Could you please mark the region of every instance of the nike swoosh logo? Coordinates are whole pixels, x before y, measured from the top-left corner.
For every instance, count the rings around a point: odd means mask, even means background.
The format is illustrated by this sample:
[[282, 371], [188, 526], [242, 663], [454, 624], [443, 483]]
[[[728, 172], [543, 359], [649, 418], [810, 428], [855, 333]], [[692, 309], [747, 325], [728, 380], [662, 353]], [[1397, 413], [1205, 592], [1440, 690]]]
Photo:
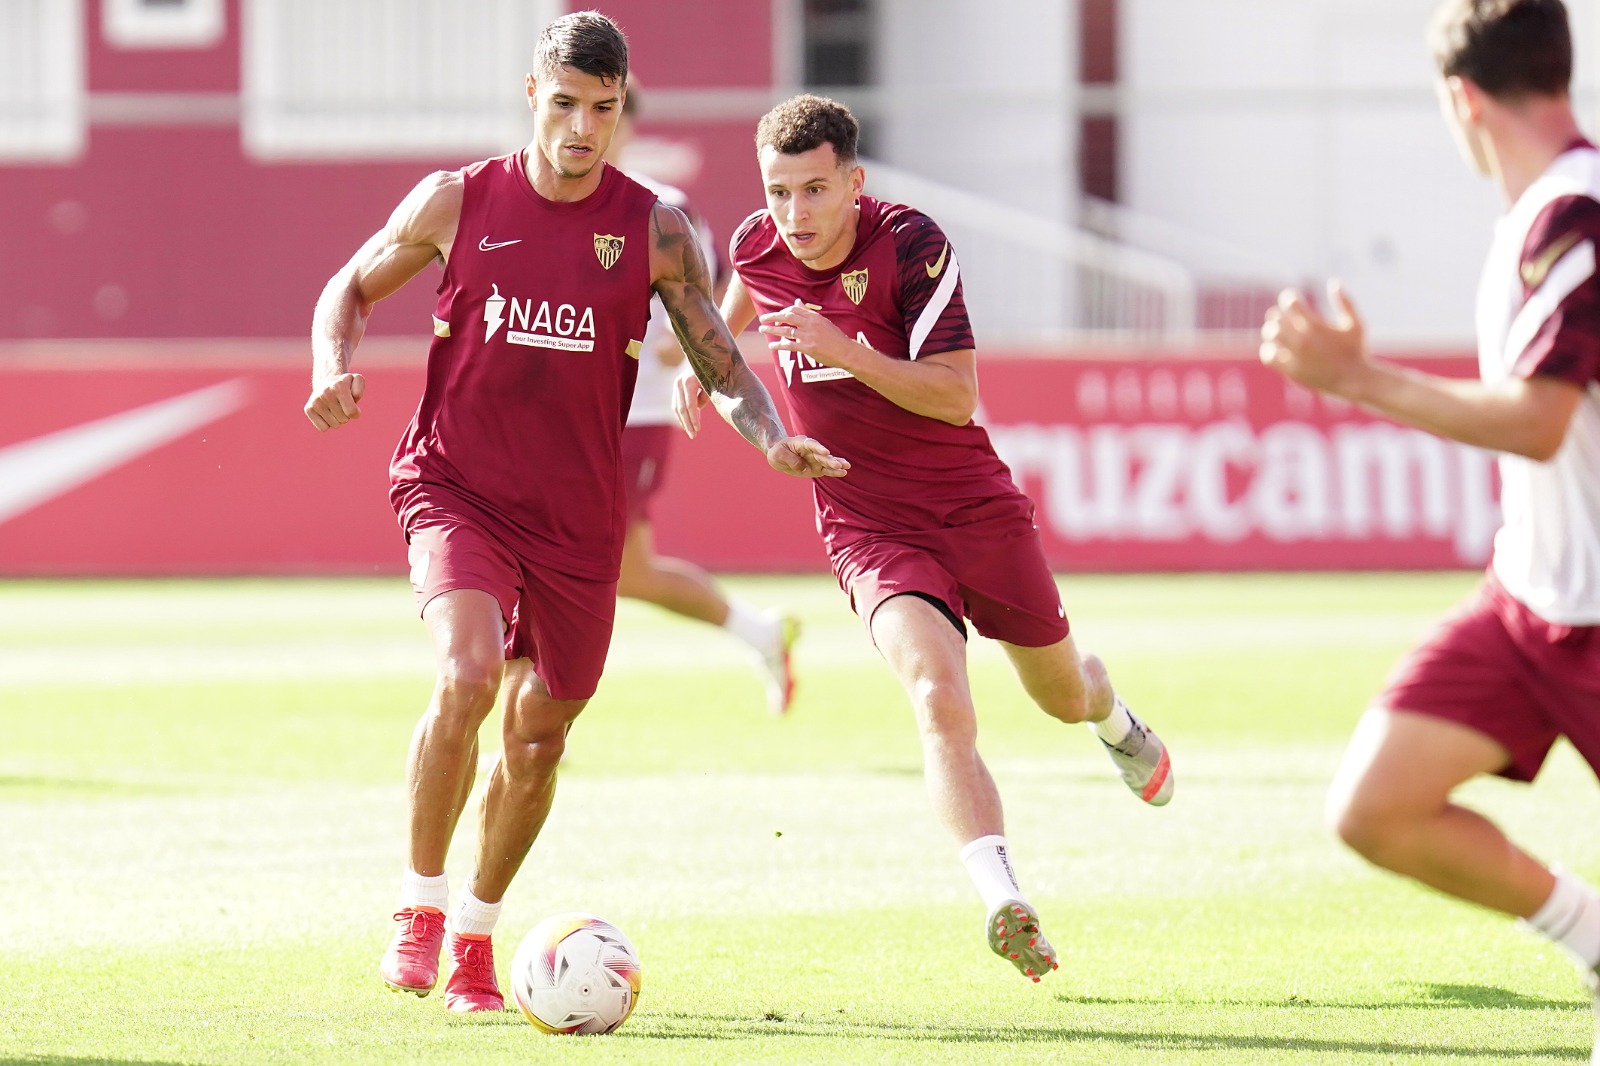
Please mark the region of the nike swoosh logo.
[[944, 268], [948, 254], [949, 247], [948, 242], [946, 242], [937, 260], [931, 264], [925, 263], [925, 269], [929, 278], [932, 279], [936, 278], [940, 275]]
[[522, 239], [517, 239], [492, 243], [488, 241], [487, 236], [485, 236], [480, 240], [479, 251], [488, 251], [520, 243]]
[[1581, 234], [1575, 230], [1564, 235], [1551, 244], [1536, 259], [1522, 264], [1520, 268], [1521, 279], [1529, 289], [1537, 289], [1542, 285], [1550, 270], [1581, 238]]
[[240, 378], [0, 448], [0, 524], [5, 522], [142, 455], [233, 413], [248, 403], [250, 388], [246, 379]]

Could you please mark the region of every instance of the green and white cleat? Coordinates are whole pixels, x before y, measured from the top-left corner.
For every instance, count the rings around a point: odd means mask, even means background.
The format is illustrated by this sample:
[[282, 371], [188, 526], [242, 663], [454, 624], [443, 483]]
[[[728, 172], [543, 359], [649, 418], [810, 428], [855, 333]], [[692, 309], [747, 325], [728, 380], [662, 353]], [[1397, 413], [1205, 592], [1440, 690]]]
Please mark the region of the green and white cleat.
[[986, 933], [991, 950], [1014, 965], [1025, 976], [1037, 984], [1046, 973], [1059, 968], [1055, 951], [1041, 931], [1037, 916], [1027, 904], [1017, 900], [1007, 900], [995, 908], [989, 915]]
[[782, 717], [788, 714], [792, 703], [795, 687], [792, 663], [792, 649], [800, 634], [800, 624], [797, 618], [787, 615], [780, 618], [776, 641], [758, 657], [764, 676], [768, 709], [773, 716]]
[[1130, 711], [1129, 716], [1132, 721], [1132, 728], [1127, 736], [1115, 746], [1101, 740], [1129, 789], [1150, 805], [1163, 806], [1170, 801], [1174, 787], [1169, 756], [1164, 744], [1149, 727]]

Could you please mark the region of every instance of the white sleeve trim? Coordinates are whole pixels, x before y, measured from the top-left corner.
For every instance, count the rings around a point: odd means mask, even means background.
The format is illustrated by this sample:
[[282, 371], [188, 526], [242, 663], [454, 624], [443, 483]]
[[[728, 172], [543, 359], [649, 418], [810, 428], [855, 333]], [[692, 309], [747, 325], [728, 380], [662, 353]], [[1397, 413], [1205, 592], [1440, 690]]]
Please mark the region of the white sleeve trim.
[[1508, 330], [1504, 352], [1508, 369], [1514, 366], [1541, 328], [1569, 295], [1595, 274], [1596, 258], [1594, 244], [1590, 239], [1576, 245], [1558, 260], [1539, 287], [1529, 297], [1517, 313]]
[[959, 270], [958, 262], [952, 252], [942, 279], [914, 325], [909, 338], [909, 357], [912, 361], [918, 358], [923, 343], [949, 304], [957, 285]]

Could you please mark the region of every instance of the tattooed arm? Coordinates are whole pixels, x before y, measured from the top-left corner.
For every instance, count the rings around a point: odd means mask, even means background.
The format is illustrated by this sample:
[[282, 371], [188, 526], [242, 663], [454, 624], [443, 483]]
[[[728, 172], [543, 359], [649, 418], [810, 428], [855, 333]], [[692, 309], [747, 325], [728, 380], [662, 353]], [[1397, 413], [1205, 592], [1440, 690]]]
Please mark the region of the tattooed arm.
[[744, 360], [712, 297], [710, 272], [687, 217], [677, 208], [657, 201], [651, 216], [651, 259], [652, 287], [659, 296], [694, 373], [721, 416], [748, 441], [766, 453], [770, 465], [781, 471], [803, 477], [843, 476], [849, 466], [811, 438], [788, 435], [763, 384]]
[[651, 217], [652, 281], [692, 369], [721, 415], [751, 443], [764, 450], [787, 434], [764, 386], [748, 367], [714, 304], [707, 266], [685, 216], [679, 210], [658, 201]]

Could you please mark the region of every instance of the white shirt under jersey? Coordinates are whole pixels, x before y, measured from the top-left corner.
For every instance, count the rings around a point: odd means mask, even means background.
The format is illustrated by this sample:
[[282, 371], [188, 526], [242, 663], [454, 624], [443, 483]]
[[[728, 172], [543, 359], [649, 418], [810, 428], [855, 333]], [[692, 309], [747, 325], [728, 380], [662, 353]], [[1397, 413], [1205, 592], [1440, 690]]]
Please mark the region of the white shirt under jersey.
[[1497, 225], [1478, 291], [1477, 326], [1481, 378], [1491, 384], [1516, 376], [1552, 375], [1585, 389], [1558, 453], [1549, 461], [1539, 462], [1510, 453], [1498, 456], [1503, 522], [1494, 542], [1491, 570], [1507, 591], [1539, 617], [1559, 625], [1600, 625], [1600, 381], [1600, 278], [1596, 277], [1596, 245], [1600, 228], [1600, 152], [1585, 143], [1566, 151], [1525, 191]]
[[[638, 373], [632, 403], [625, 424], [631, 426], [676, 424], [672, 408], [673, 386], [683, 363], [665, 364], [657, 354], [658, 346], [670, 337], [675, 340], [668, 317], [658, 297], [652, 297], [650, 319], [640, 353]], [[696, 234], [710, 271], [715, 275], [716, 251], [705, 223], [689, 207], [687, 196], [675, 187], [654, 181], [634, 171], [628, 175], [655, 193], [661, 201], [684, 211], [695, 225]]]

